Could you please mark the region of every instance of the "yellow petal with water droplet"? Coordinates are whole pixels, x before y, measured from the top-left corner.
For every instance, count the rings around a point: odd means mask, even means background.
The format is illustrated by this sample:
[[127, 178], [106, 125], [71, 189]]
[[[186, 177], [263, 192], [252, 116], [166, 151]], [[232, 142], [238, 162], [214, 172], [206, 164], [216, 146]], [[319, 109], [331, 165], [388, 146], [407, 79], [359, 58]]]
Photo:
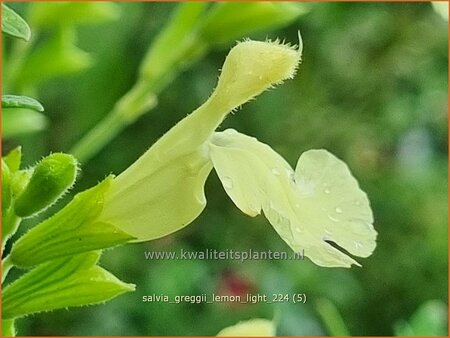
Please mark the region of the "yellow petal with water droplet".
[[233, 187], [225, 190], [239, 209], [251, 216], [255, 216], [262, 210], [269, 221], [287, 244], [296, 252], [301, 251], [317, 265], [329, 267], [349, 267], [353, 264], [360, 265], [352, 258], [326, 242], [331, 240], [351, 254], [360, 257], [367, 257], [372, 253], [376, 245], [376, 232], [372, 226], [373, 218], [366, 194], [360, 189], [356, 180], [351, 174], [346, 164], [325, 150], [311, 150], [303, 153], [298, 162], [295, 173], [287, 162], [267, 145], [255, 139], [230, 130], [215, 134], [211, 141], [210, 153], [214, 166], [221, 180], [227, 179], [233, 182]]

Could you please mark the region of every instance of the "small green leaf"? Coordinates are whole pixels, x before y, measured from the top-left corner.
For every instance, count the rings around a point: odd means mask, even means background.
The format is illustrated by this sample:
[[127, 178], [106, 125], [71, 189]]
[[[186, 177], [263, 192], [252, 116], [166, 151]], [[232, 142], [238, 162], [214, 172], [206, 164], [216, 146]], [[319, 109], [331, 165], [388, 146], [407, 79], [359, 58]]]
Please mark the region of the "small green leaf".
[[284, 2], [222, 2], [214, 5], [200, 30], [200, 36], [211, 44], [220, 44], [236, 40], [255, 32], [266, 30], [270, 30], [287, 25], [292, 22], [302, 14], [307, 12], [304, 4]]
[[33, 110], [20, 108], [16, 108], [12, 109], [6, 108], [2, 110], [2, 137], [7, 138], [25, 134], [33, 133], [41, 131], [45, 129], [47, 125], [47, 118], [43, 115]]
[[39, 224], [14, 243], [11, 253], [11, 260], [15, 266], [28, 268], [56, 258], [114, 246], [130, 241], [133, 237], [110, 224], [97, 220], [103, 208], [105, 192], [109, 189], [112, 179], [111, 175], [95, 187], [76, 195], [70, 203], [55, 215]]
[[2, 2], [2, 32], [14, 37], [23, 39], [27, 41], [31, 38], [31, 31], [27, 23], [14, 11], [4, 4]]
[[23, 191], [29, 182], [31, 178], [33, 171], [33, 169], [25, 169], [15, 172], [12, 176], [11, 186], [12, 188], [12, 195], [15, 197], [20, 195]]
[[44, 109], [42, 105], [36, 100], [32, 98], [24, 96], [10, 95], [2, 95], [2, 108], [26, 108], [34, 110], [40, 112], [44, 111]]
[[46, 209], [53, 204], [72, 186], [75, 181], [77, 172], [77, 161], [72, 155], [60, 153], [55, 153], [43, 158], [36, 166], [29, 182], [24, 190], [16, 200], [15, 209], [16, 214], [21, 217], [29, 217], [38, 213]]
[[6, 287], [2, 294], [2, 314], [4, 319], [18, 318], [29, 314], [69, 307], [80, 306], [102, 303], [126, 292], [134, 291], [135, 286], [121, 281], [104, 269], [96, 265], [100, 256], [100, 252], [90, 252], [72, 257], [58, 259], [38, 267], [32, 270]]
[[13, 337], [17, 334], [16, 333], [14, 325], [14, 321], [13, 319], [11, 320], [2, 320], [2, 337]]
[[20, 168], [22, 155], [21, 146], [19, 146], [11, 150], [5, 157], [4, 155], [3, 159], [7, 165], [10, 171], [13, 173], [19, 170]]
[[2, 177], [2, 216], [10, 206], [11, 204], [12, 193], [11, 186], [11, 173], [9, 168], [7, 164], [4, 160], [3, 157], [1, 162], [2, 166], [2, 173], [1, 171]]

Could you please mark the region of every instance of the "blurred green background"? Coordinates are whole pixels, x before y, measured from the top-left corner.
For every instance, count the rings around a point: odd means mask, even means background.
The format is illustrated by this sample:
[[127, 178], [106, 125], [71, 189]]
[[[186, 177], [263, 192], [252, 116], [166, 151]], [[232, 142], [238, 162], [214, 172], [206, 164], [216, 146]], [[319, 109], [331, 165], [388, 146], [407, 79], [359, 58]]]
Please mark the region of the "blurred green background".
[[[338, 334], [332, 327], [342, 319], [350, 335], [447, 334], [448, 264], [447, 126], [448, 48], [447, 22], [434, 11], [430, 3], [300, 3], [305, 12], [287, 26], [249, 35], [252, 39], [279, 38], [295, 43], [300, 28], [304, 44], [303, 62], [295, 79], [263, 94], [226, 120], [220, 128], [231, 127], [269, 144], [293, 165], [303, 151], [313, 148], [326, 148], [347, 162], [371, 201], [379, 244], [371, 257], [359, 260], [363, 268], [329, 269], [316, 266], [309, 261], [146, 261], [143, 254], [147, 250], [265, 250], [290, 251], [264, 217], [250, 218], [241, 213], [228, 198], [215, 174], [210, 175], [206, 187], [207, 207], [200, 217], [183, 230], [160, 240], [120, 247], [103, 253], [102, 264], [122, 280], [137, 284], [136, 292], [121, 296], [103, 305], [36, 315], [18, 321], [19, 335], [214, 335], [224, 327], [249, 318], [275, 318], [278, 322], [278, 335], [319, 335]], [[23, 52], [23, 43], [3, 38], [3, 93], [34, 95], [44, 106], [47, 126], [38, 132], [18, 134], [2, 140], [4, 154], [17, 145], [23, 145], [25, 164], [31, 164], [50, 152], [67, 151], [110, 110], [114, 104], [136, 81], [139, 64], [156, 35], [168, 21], [178, 3], [136, 3], [101, 4], [80, 16], [89, 19], [72, 24], [70, 32], [62, 31], [55, 22], [39, 31], [31, 49]], [[235, 42], [227, 42], [182, 73], [161, 92], [158, 106], [121, 133], [90, 161], [81, 164], [82, 171], [74, 192], [91, 187], [110, 173], [121, 173], [166, 131], [205, 100], [214, 88], [223, 59]], [[192, 295], [212, 292], [225, 294], [264, 293], [307, 293], [307, 304], [186, 304], [142, 303], [142, 296], [151, 294]], [[44, 78], [40, 75], [54, 68], [58, 55], [44, 53], [23, 73], [9, 74], [8, 70], [21, 54], [35, 55], [40, 46], [57, 34], [67, 34], [78, 48], [67, 49], [68, 56], [77, 54], [71, 69], [59, 64], [55, 76]], [[32, 3], [10, 5], [27, 20]], [[32, 219], [22, 226], [22, 232], [38, 221]], [[66, 203], [66, 199], [53, 208], [53, 213]]]

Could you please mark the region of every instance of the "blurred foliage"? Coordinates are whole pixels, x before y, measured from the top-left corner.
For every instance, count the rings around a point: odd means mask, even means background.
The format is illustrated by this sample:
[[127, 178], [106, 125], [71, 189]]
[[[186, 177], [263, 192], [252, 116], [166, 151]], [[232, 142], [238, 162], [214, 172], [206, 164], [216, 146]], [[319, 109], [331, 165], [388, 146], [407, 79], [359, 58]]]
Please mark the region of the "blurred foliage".
[[[351, 335], [422, 334], [423, 318], [442, 315], [443, 308], [423, 305], [432, 300], [448, 302], [447, 128], [448, 46], [447, 23], [433, 9], [430, 3], [314, 3], [309, 5], [309, 12], [284, 29], [249, 36], [255, 39], [280, 37], [295, 43], [300, 28], [304, 42], [304, 61], [295, 79], [249, 103], [223, 123], [223, 128], [232, 127], [270, 144], [293, 165], [302, 151], [313, 148], [326, 148], [347, 162], [371, 201], [375, 217], [375, 227], [379, 233], [378, 246], [373, 256], [361, 261], [363, 268], [341, 269], [321, 269], [308, 261], [146, 261], [143, 250], [227, 250], [289, 250], [263, 217], [249, 218], [238, 211], [222, 190], [220, 183], [213, 174], [206, 186], [207, 208], [192, 225], [164, 239], [119, 248], [105, 253], [101, 264], [119, 277], [137, 284], [137, 292], [124, 295], [102, 306], [62, 311], [29, 317], [18, 323], [19, 335], [214, 335], [225, 327], [250, 318], [276, 318], [278, 335], [312, 335], [329, 334], [314, 299], [328, 299], [338, 310]], [[37, 97], [45, 108], [49, 127], [44, 131], [3, 141], [3, 152], [23, 144], [24, 160], [31, 164], [49, 152], [66, 151], [107, 113], [118, 99], [135, 83], [140, 63], [154, 37], [176, 7], [176, 3], [115, 3], [120, 20], [96, 22], [95, 26], [73, 24], [71, 29], [76, 31], [77, 48], [89, 53], [92, 61], [88, 70], [51, 78], [32, 89], [22, 84], [18, 73], [14, 93]], [[183, 73], [160, 94], [158, 107], [128, 128], [83, 168], [76, 191], [90, 187], [110, 173], [119, 173], [128, 166], [168, 129], [207, 98], [213, 87], [227, 51], [216, 51]], [[142, 296], [154, 294], [187, 295], [213, 293], [306, 293], [309, 300], [306, 304], [183, 304], [141, 303]], [[18, 53], [17, 45], [4, 40], [3, 62], [10, 60], [11, 53]], [[25, 18], [30, 14], [30, 4], [15, 3], [10, 6]], [[63, 30], [51, 27], [41, 37], [53, 42]], [[52, 59], [41, 59], [42, 66], [51, 67]], [[51, 20], [34, 14], [42, 23]]]
[[443, 336], [447, 335], [447, 305], [440, 301], [428, 301], [419, 307], [419, 309], [413, 314], [408, 322], [402, 321], [396, 322], [395, 331], [397, 336]]

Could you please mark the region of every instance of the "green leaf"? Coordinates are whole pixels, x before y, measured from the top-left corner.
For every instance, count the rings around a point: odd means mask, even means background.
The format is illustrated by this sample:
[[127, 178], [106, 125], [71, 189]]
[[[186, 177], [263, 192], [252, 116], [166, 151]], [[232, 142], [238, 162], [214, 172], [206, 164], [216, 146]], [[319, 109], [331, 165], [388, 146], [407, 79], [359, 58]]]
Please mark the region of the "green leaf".
[[7, 164], [4, 160], [3, 157], [1, 162], [2, 166], [2, 173], [1, 171], [2, 177], [2, 216], [10, 206], [11, 204], [12, 193], [11, 186], [11, 173], [9, 168]]
[[117, 4], [110, 2], [31, 2], [29, 10], [29, 20], [33, 27], [45, 27], [52, 28], [58, 25], [65, 26], [70, 26], [88, 23], [95, 23], [109, 21], [118, 18], [120, 13]]
[[2, 95], [2, 108], [26, 108], [34, 110], [38, 112], [40, 112], [44, 111], [44, 109], [42, 105], [36, 100], [32, 98], [24, 96], [10, 95]]
[[22, 155], [21, 146], [19, 146], [11, 150], [5, 157], [4, 155], [3, 159], [7, 165], [10, 171], [13, 173], [19, 170], [20, 168]]
[[11, 260], [15, 266], [28, 268], [56, 258], [114, 246], [130, 241], [133, 237], [110, 224], [99, 221], [98, 217], [102, 211], [104, 202], [104, 195], [109, 188], [112, 180], [111, 176], [96, 186], [75, 196], [69, 204], [53, 216], [39, 224], [24, 235], [14, 244], [11, 253]]
[[12, 337], [16, 335], [16, 333], [14, 325], [14, 320], [2, 320], [2, 337]]
[[31, 31], [27, 23], [15, 12], [6, 5], [2, 3], [2, 32], [7, 34], [13, 37], [20, 38], [27, 41], [31, 38]]
[[33, 110], [20, 108], [6, 108], [2, 110], [2, 137], [7, 138], [25, 134], [33, 133], [41, 131], [45, 129], [47, 125], [47, 118], [43, 115]]
[[28, 169], [25, 169], [16, 171], [12, 176], [12, 180], [11, 185], [12, 189], [12, 193], [14, 197], [19, 196], [28, 184], [33, 172], [32, 168]]
[[248, 36], [252, 33], [264, 30], [272, 30], [287, 25], [292, 22], [302, 14], [308, 12], [303, 4], [283, 2], [222, 2], [214, 5], [207, 17], [200, 31], [200, 36], [211, 44], [221, 44]]
[[126, 292], [134, 291], [135, 286], [121, 281], [104, 269], [96, 265], [101, 252], [90, 252], [72, 257], [58, 259], [37, 267], [9, 285], [2, 292], [2, 314], [4, 319], [18, 318], [29, 314], [69, 307], [80, 306], [102, 303]]
[[78, 168], [76, 159], [72, 155], [61, 153], [54, 153], [42, 159], [36, 166], [29, 182], [24, 190], [17, 199], [15, 205], [15, 214], [21, 217], [29, 217], [43, 211], [53, 204], [74, 184]]

